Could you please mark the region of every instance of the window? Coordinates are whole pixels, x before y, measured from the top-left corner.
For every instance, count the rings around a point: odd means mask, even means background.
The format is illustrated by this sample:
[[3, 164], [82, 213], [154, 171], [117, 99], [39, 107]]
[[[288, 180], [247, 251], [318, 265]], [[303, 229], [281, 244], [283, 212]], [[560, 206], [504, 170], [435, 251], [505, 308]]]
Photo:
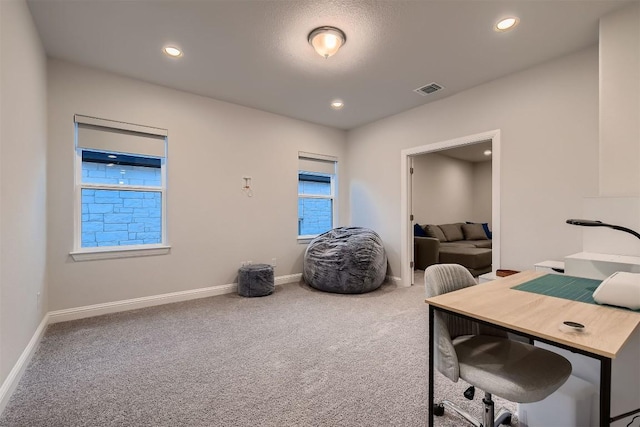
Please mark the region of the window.
[[336, 168], [337, 162], [335, 157], [304, 153], [299, 153], [298, 190], [298, 237], [303, 239], [313, 237], [332, 229], [335, 225], [336, 208], [335, 204], [336, 174]]
[[[166, 252], [167, 247], [166, 228], [166, 130], [76, 115], [76, 229], [74, 259], [78, 260], [139, 255], [151, 255]], [[84, 256], [96, 253], [102, 254], [97, 256]]]

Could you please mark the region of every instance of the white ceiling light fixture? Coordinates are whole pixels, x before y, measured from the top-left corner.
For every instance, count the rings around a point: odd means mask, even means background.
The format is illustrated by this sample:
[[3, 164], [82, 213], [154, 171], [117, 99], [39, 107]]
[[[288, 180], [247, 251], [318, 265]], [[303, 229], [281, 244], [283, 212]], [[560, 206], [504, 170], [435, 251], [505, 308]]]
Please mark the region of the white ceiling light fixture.
[[332, 109], [336, 110], [340, 110], [344, 107], [344, 103], [343, 101], [339, 99], [336, 99], [332, 101], [330, 105]]
[[492, 151], [488, 149], [486, 150], [485, 150], [483, 154], [486, 156], [490, 156], [492, 153]]
[[502, 32], [508, 31], [512, 29], [516, 26], [517, 26], [519, 22], [519, 18], [517, 17], [508, 17], [502, 19], [496, 23], [495, 27], [495, 31]]
[[163, 48], [163, 53], [164, 53], [168, 56], [175, 58], [181, 57], [183, 56], [183, 52], [178, 48], [174, 46], [166, 46], [164, 47]]
[[317, 53], [326, 59], [335, 54], [346, 42], [346, 36], [343, 31], [335, 27], [327, 26], [319, 27], [311, 31], [308, 36], [308, 41], [314, 48]]

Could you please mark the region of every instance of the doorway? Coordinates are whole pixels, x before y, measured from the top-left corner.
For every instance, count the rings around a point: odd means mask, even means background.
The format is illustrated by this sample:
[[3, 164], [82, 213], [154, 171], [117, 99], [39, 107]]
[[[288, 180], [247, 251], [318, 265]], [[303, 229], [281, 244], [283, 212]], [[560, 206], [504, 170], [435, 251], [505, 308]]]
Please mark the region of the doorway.
[[401, 285], [407, 287], [413, 284], [413, 222], [411, 209], [413, 205], [412, 194], [412, 188], [411, 169], [414, 156], [480, 143], [490, 140], [492, 145], [492, 171], [491, 176], [492, 198], [491, 202], [492, 216], [492, 270], [495, 271], [500, 268], [500, 129], [454, 139], [407, 149], [401, 151]]

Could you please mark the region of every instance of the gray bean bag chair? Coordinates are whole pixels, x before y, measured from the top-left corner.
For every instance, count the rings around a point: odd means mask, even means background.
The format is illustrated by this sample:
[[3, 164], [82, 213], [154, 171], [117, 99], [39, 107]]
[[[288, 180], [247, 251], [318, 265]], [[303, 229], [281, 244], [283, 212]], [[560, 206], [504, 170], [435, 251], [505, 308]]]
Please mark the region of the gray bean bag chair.
[[385, 278], [387, 266], [387, 259], [381, 239], [378, 234], [369, 229], [358, 227], [342, 227], [333, 229], [314, 238], [307, 247], [304, 258], [303, 278], [307, 284], [314, 288], [329, 292], [349, 294], [370, 292], [380, 287]]

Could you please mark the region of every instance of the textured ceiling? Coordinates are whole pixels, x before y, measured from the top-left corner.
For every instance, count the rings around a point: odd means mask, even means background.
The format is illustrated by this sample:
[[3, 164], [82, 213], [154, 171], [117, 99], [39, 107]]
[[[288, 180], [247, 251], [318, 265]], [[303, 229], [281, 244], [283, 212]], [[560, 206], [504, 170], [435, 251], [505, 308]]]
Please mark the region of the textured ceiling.
[[[28, 0], [29, 6], [48, 55], [162, 85], [341, 129], [350, 129], [455, 93], [597, 43], [599, 17], [628, 3], [621, 0], [510, 0], [506, 1], [464, 0], [415, 1], [231, 0], [224, 1], [92, 0], [78, 1], [56, 0]], [[307, 35], [313, 28], [324, 25], [338, 26], [347, 34], [347, 43], [335, 56], [326, 60], [316, 54], [307, 42]], [[516, 14], [522, 21], [512, 32], [498, 33], [492, 29], [498, 18]], [[445, 86], [444, 90], [425, 98], [412, 90], [435, 81]], [[167, 43], [183, 48], [184, 56], [176, 60], [163, 55], [160, 50]], [[345, 108], [337, 112], [328, 107], [334, 97], [345, 100]]]
[[489, 161], [491, 160], [491, 156], [484, 155], [484, 150], [492, 150], [492, 140], [476, 143], [448, 149], [436, 152], [437, 154], [444, 155], [449, 157], [474, 163]]

